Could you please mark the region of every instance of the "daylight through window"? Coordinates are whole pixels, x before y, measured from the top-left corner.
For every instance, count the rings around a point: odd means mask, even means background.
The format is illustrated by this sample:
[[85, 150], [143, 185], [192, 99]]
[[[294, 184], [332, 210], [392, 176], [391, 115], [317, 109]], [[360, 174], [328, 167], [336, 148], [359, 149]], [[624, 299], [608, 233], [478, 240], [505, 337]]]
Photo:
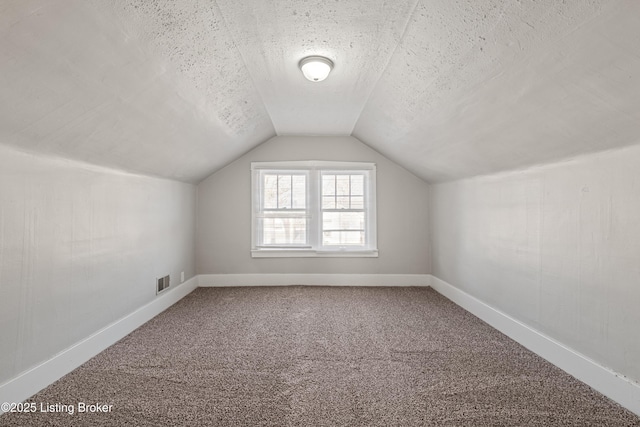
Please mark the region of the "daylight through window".
[[252, 253], [253, 257], [301, 256], [377, 256], [375, 229], [375, 165], [371, 163], [341, 162], [299, 161], [293, 162], [252, 162]]

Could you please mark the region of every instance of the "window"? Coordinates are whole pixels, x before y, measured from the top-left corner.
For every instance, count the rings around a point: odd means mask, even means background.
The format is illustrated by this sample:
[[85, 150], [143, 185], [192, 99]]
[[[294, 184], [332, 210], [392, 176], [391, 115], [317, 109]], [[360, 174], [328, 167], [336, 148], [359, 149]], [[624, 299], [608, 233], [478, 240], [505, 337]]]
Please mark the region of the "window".
[[366, 257], [377, 256], [375, 201], [375, 164], [354, 162], [294, 161], [290, 162], [252, 162], [252, 257], [292, 257], [353, 256]]

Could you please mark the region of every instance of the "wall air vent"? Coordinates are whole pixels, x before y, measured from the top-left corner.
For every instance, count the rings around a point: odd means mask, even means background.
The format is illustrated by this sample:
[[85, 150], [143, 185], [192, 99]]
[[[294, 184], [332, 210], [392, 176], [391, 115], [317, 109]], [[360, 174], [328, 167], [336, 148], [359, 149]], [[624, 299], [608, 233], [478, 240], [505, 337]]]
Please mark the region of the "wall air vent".
[[157, 279], [157, 285], [156, 294], [159, 294], [170, 286], [170, 275], [168, 275]]

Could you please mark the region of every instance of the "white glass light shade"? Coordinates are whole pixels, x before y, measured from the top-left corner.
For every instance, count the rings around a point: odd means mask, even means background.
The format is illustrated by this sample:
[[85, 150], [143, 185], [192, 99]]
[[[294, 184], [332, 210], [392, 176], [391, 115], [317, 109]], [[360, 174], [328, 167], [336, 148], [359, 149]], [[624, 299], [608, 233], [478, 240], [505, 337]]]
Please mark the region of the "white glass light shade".
[[313, 82], [320, 82], [327, 78], [333, 67], [333, 62], [327, 58], [318, 56], [312, 56], [304, 58], [300, 61], [299, 66], [302, 72], [307, 79]]

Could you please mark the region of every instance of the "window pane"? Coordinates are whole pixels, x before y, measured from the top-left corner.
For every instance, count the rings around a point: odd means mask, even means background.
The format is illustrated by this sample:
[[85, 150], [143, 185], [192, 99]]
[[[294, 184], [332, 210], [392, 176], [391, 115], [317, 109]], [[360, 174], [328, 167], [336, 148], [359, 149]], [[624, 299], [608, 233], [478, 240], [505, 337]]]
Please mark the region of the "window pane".
[[322, 195], [334, 195], [335, 193], [335, 175], [323, 175], [322, 178]]
[[271, 174], [266, 174], [262, 177], [264, 177], [263, 188], [264, 194], [263, 205], [265, 209], [273, 209], [277, 208], [277, 175]]
[[340, 230], [364, 230], [364, 219], [365, 217], [364, 212], [323, 212], [323, 231]]
[[337, 195], [341, 195], [348, 196], [350, 193], [350, 175], [337, 175], [336, 178], [336, 191]]
[[335, 197], [333, 196], [324, 196], [322, 199], [322, 209], [335, 209]]
[[364, 231], [328, 231], [323, 233], [323, 245], [328, 246], [364, 246], [365, 243], [364, 238]]
[[263, 218], [263, 245], [287, 245], [306, 244], [306, 218]]
[[349, 198], [348, 196], [344, 197], [338, 196], [336, 199], [336, 209], [350, 209]]
[[364, 195], [364, 176], [362, 175], [351, 175], [351, 195], [360, 195], [360, 196]]
[[351, 209], [364, 209], [364, 198], [361, 196], [352, 196], [351, 199]]
[[306, 209], [306, 175], [293, 175], [293, 200], [292, 209]]
[[292, 175], [278, 175], [278, 208], [291, 208], [291, 193]]

